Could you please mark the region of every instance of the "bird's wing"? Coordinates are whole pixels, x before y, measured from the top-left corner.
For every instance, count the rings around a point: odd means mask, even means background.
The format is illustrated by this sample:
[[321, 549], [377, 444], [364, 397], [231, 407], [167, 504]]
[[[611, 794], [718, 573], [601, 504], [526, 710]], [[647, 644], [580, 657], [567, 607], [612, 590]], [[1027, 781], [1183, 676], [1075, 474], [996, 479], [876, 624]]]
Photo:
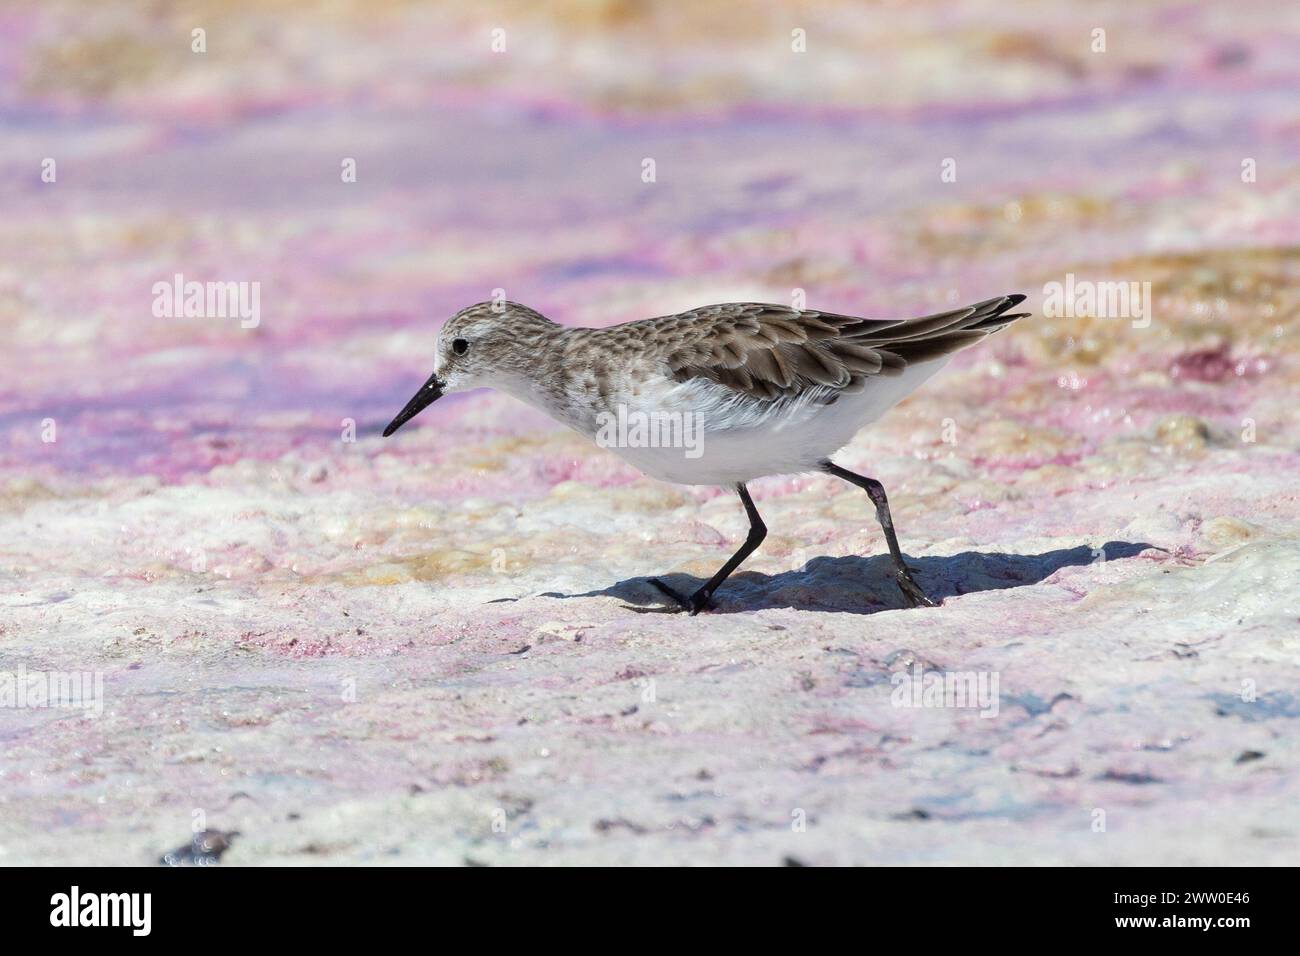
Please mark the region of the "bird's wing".
[[679, 383], [701, 378], [723, 385], [745, 399], [767, 403], [813, 395], [827, 403], [840, 393], [859, 390], [870, 377], [898, 375], [910, 365], [944, 357], [987, 336], [1028, 313], [1006, 314], [1026, 297], [1018, 294], [991, 299], [960, 309], [908, 320], [877, 320], [756, 303], [733, 303], [707, 306], [679, 314], [652, 319], [671, 377]]

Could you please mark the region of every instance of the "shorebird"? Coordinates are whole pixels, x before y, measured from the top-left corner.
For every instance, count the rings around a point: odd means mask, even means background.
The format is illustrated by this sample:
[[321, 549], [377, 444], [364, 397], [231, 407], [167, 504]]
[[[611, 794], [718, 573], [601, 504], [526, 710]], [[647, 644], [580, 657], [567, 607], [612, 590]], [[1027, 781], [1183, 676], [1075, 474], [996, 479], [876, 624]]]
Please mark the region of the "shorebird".
[[738, 493], [751, 526], [743, 544], [715, 575], [688, 596], [654, 577], [649, 582], [692, 616], [709, 606], [713, 593], [762, 542], [767, 530], [746, 487], [760, 476], [826, 472], [864, 489], [872, 501], [890, 553], [896, 582], [909, 606], [935, 606], [904, 563], [882, 483], [834, 464], [831, 456], [945, 365], [953, 354], [1029, 313], [1010, 313], [1026, 297], [1015, 293], [935, 315], [909, 319], [871, 319], [757, 303], [727, 303], [598, 329], [563, 327], [528, 307], [511, 302], [483, 302], [462, 310], [444, 324], [437, 338], [433, 373], [382, 433], [386, 438], [442, 395], [485, 387], [500, 389], [614, 451], [648, 476], [674, 483], [731, 487]]

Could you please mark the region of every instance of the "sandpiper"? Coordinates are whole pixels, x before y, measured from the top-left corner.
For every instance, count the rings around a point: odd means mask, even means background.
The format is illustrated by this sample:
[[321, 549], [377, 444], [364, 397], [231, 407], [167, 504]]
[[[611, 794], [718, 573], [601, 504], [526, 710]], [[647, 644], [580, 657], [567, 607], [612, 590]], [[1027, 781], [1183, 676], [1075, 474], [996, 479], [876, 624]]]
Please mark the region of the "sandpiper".
[[[387, 437], [442, 395], [484, 387], [496, 387], [616, 452], [645, 474], [671, 483], [734, 487], [747, 513], [750, 529], [744, 543], [710, 580], [686, 596], [656, 578], [650, 582], [692, 616], [708, 606], [716, 589], [762, 542], [767, 530], [745, 485], [758, 477], [824, 471], [864, 489], [873, 503], [892, 559], [896, 580], [909, 606], [936, 606], [914, 579], [900, 550], [882, 483], [840, 467], [829, 459], [863, 426], [876, 420], [946, 364], [953, 354], [1029, 313], [1008, 313], [1026, 297], [1016, 293], [922, 318], [879, 320], [756, 303], [727, 303], [598, 329], [563, 327], [524, 305], [500, 301], [471, 305], [445, 322], [438, 336], [433, 373], [382, 433]], [[610, 424], [649, 423], [635, 438]], [[656, 429], [665, 422], [688, 427]], [[682, 440], [648, 440], [666, 435]]]

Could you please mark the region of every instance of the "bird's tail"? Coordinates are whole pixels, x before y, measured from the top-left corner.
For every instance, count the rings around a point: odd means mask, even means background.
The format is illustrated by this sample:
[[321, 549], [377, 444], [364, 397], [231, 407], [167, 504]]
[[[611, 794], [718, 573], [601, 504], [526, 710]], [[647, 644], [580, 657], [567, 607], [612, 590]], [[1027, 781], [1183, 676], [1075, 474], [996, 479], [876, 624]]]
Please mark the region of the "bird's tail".
[[867, 346], [879, 352], [889, 366], [891, 357], [898, 361], [900, 368], [944, 357], [975, 343], [1030, 313], [1010, 313], [1027, 298], [1022, 294], [1012, 294], [986, 300], [963, 308], [904, 321], [884, 328], [866, 329], [861, 334], [850, 336], [853, 343]]

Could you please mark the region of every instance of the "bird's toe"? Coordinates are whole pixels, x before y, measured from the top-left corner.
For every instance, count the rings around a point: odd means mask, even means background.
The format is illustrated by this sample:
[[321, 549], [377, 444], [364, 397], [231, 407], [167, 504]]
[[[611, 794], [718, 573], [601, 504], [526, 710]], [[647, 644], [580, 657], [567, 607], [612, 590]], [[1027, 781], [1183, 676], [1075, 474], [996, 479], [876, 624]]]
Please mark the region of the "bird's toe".
[[650, 578], [649, 583], [674, 602], [680, 610], [684, 610], [692, 614], [698, 613], [692, 600], [684, 596], [674, 588], [657, 578]]
[[929, 597], [914, 579], [907, 572], [901, 572], [895, 577], [909, 607], [939, 607], [938, 603]]
[[698, 592], [689, 599], [691, 616], [696, 616], [702, 611], [710, 609], [712, 603], [709, 596]]

